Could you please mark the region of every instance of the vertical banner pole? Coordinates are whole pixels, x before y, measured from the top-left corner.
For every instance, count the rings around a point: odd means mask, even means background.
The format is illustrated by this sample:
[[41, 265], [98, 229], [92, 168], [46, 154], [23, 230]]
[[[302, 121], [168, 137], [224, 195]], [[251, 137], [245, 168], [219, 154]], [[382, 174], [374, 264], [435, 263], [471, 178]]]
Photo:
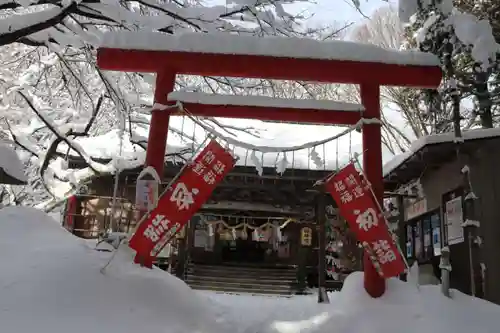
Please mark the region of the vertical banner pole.
[[[362, 131], [363, 155], [363, 164], [366, 175], [366, 179], [371, 185], [376, 201], [381, 205], [383, 198], [383, 180], [382, 157], [381, 134], [381, 124], [364, 124]], [[381, 119], [380, 102], [380, 89], [378, 85], [365, 83], [360, 85], [361, 102], [365, 108], [364, 118]], [[364, 286], [367, 293], [374, 298], [380, 297], [384, 294], [386, 287], [384, 278], [379, 275], [368, 255], [363, 255], [364, 271]]]
[[316, 213], [318, 226], [317, 233], [319, 238], [318, 263], [318, 303], [329, 303], [328, 296], [326, 292], [326, 281], [325, 277], [326, 273], [326, 215], [325, 193], [322, 187], [317, 197]]

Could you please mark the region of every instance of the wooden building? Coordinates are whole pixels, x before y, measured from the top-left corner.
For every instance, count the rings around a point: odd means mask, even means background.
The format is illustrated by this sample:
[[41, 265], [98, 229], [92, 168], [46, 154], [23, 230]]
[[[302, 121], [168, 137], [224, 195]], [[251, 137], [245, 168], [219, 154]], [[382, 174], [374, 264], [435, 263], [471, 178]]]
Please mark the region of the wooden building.
[[[451, 257], [451, 287], [496, 303], [500, 304], [500, 262], [497, 257], [500, 251], [500, 178], [496, 177], [496, 168], [500, 163], [500, 129], [482, 129], [463, 132], [464, 143], [456, 143], [452, 133], [433, 135], [417, 140], [413, 145], [411, 151], [395, 158], [384, 167], [386, 190], [406, 194], [399, 219], [401, 243], [409, 261], [418, 261], [425, 270], [432, 271], [439, 277], [439, 263], [442, 247], [449, 246]], [[466, 188], [473, 190], [465, 195]], [[461, 145], [458, 154], [456, 145]], [[466, 172], [470, 177], [463, 177]], [[472, 220], [471, 213], [475, 216]]]
[[[287, 293], [303, 292], [308, 287], [317, 287], [319, 277], [318, 270], [322, 269], [330, 289], [338, 289], [345, 274], [359, 266], [359, 251], [354, 237], [346, 236], [346, 223], [338, 216], [333, 199], [328, 195], [312, 191], [314, 183], [327, 175], [327, 171], [289, 169], [282, 175], [276, 174], [275, 168], [265, 168], [262, 176], [258, 175], [254, 167], [236, 166], [216, 189], [210, 199], [190, 222], [167, 255], [160, 258], [167, 261], [178, 277], [185, 279], [194, 287], [217, 290], [224, 284], [224, 291], [240, 291], [246, 289], [264, 293]], [[114, 222], [118, 225], [120, 231], [131, 232], [135, 226], [136, 214], [134, 206], [136, 181], [141, 168], [120, 172], [118, 198], [113, 209], [113, 188], [115, 177], [109, 176], [96, 178], [87, 186], [86, 193], [71, 199], [77, 202], [67, 209], [66, 221], [71, 221], [69, 228], [79, 237], [96, 238]], [[319, 266], [318, 217], [318, 195], [323, 195], [326, 201], [325, 209], [328, 223], [326, 238], [327, 262]], [[166, 163], [162, 187], [179, 172], [181, 165]], [[81, 168], [85, 166], [81, 160], [69, 157], [70, 168]]]

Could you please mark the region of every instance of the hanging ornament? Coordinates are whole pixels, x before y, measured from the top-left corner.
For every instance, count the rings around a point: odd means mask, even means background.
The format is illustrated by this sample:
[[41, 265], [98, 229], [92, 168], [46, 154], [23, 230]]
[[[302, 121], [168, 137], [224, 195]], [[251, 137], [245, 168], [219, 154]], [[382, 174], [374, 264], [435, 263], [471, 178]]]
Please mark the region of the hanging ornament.
[[253, 163], [254, 164], [258, 174], [261, 176], [263, 175], [263, 163], [258, 158], [256, 155], [255, 149], [251, 154], [250, 158]]
[[236, 240], [237, 238], [237, 233], [235, 228], [232, 228], [232, 234], [233, 240]]
[[286, 155], [286, 153], [283, 153], [283, 156], [281, 160], [279, 160], [276, 166], [276, 172], [281, 175], [283, 175], [286, 170], [288, 163]]
[[280, 227], [279, 222], [275, 222], [274, 225], [275, 231], [275, 235], [278, 242], [282, 242], [283, 237], [282, 236], [281, 228]]
[[314, 147], [311, 151], [309, 155], [310, 158], [313, 162], [317, 168], [323, 168], [324, 164], [322, 159], [320, 156], [316, 151], [316, 147]]
[[210, 237], [214, 236], [214, 228], [212, 223], [208, 223], [208, 234]]
[[243, 229], [241, 233], [240, 237], [242, 240], [246, 240], [248, 237], [247, 231], [247, 227], [246, 224], [244, 224]]

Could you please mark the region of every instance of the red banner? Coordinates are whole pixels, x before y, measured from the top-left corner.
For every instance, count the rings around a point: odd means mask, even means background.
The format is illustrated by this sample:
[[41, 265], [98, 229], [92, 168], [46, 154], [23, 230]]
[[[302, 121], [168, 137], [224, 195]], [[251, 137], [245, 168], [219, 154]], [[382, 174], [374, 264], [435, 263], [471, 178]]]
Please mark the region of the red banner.
[[209, 198], [216, 186], [235, 165], [235, 160], [232, 155], [215, 141], [211, 141], [199, 155], [195, 158], [193, 162], [184, 169], [179, 177], [165, 193], [159, 198], [157, 206], [141, 224], [129, 241], [129, 246], [137, 251], [137, 255], [143, 258], [155, 257], [179, 230], [180, 231]]
[[362, 181], [360, 175], [352, 163], [351, 163], [328, 179], [326, 183], [326, 187], [338, 205], [340, 213], [347, 221], [351, 230], [355, 233], [357, 238], [363, 245], [367, 253], [378, 270], [380, 275], [386, 278], [397, 276], [405, 271], [405, 264], [389, 230], [384, 216], [376, 202], [368, 185]]

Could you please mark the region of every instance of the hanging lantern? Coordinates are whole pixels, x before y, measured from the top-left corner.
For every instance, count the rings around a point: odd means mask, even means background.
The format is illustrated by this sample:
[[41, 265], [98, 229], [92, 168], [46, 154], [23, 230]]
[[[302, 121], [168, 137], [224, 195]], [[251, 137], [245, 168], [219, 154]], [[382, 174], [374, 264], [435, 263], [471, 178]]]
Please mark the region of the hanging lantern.
[[219, 236], [220, 240], [228, 241], [233, 240], [231, 233], [230, 234], [229, 230], [224, 230], [222, 231], [221, 231]]

